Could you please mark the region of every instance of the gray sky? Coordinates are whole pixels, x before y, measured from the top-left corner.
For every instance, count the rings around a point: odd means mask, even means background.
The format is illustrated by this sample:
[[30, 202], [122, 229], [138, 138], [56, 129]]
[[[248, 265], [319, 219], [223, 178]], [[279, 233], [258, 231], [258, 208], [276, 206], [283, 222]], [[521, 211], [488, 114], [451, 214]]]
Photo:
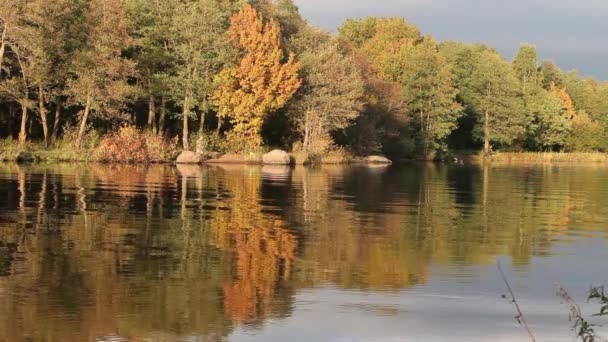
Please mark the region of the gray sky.
[[602, 0], [295, 0], [304, 16], [314, 25], [333, 31], [347, 18], [356, 18], [368, 16], [402, 16], [419, 27], [424, 34], [432, 34], [437, 40], [457, 40], [467, 42], [484, 42], [496, 48], [507, 58], [511, 59], [522, 42], [530, 43], [537, 46], [540, 59], [552, 59], [564, 70], [576, 69], [582, 74], [608, 81], [608, 45], [606, 41], [608, 34], [608, 0]]

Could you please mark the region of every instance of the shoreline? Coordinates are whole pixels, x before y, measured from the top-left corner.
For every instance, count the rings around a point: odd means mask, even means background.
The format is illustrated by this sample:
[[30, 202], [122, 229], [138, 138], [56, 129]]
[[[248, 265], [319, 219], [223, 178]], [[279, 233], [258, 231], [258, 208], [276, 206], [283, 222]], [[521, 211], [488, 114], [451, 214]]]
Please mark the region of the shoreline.
[[579, 163], [608, 163], [608, 153], [596, 152], [581, 153], [581, 152], [501, 152], [488, 156], [476, 156], [482, 162], [486, 161], [492, 163], [501, 164], [541, 164], [548, 163], [552, 164]]
[[[597, 164], [608, 163], [608, 153], [596, 152], [581, 153], [574, 152], [498, 152], [487, 157], [480, 153], [472, 152], [456, 153], [449, 160], [441, 160], [399, 159], [391, 162], [398, 164], [414, 162], [420, 162], [454, 164], [464, 164], [468, 165], [485, 163], [496, 164], [563, 164], [576, 163]], [[164, 161], [148, 162], [109, 162], [97, 159], [93, 155], [93, 151], [88, 150], [78, 151], [68, 151], [56, 149], [42, 150], [20, 150], [6, 149], [0, 151], [0, 162], [9, 163], [92, 163], [138, 165], [154, 164], [169, 165], [178, 165], [175, 157]], [[183, 165], [220, 165], [224, 164], [243, 165], [264, 165], [261, 153], [220, 153], [214, 152], [204, 156], [203, 160], [199, 163], [183, 163]], [[369, 156], [342, 156], [338, 158], [326, 158], [312, 155], [302, 158], [301, 154], [288, 152], [292, 160], [290, 165], [365, 165], [376, 164], [385, 165], [391, 163], [382, 163], [366, 160]]]
[[211, 152], [202, 154], [196, 153], [201, 157], [201, 162], [186, 162], [182, 163], [178, 162], [176, 157], [162, 161], [146, 162], [134, 162], [130, 161], [118, 162], [105, 161], [94, 157], [94, 152], [91, 150], [75, 151], [68, 151], [56, 149], [42, 150], [25, 150], [6, 149], [0, 151], [0, 162], [5, 163], [27, 163], [31, 164], [42, 163], [95, 163], [113, 165], [214, 165], [256, 165], [263, 166], [267, 165], [292, 166], [331, 165], [389, 165], [393, 162], [383, 157], [386, 161], [378, 161], [378, 156], [353, 156], [345, 155], [337, 157], [336, 156], [328, 157], [316, 155], [307, 155], [303, 158], [301, 153], [297, 153], [287, 152], [292, 162], [285, 164], [264, 163], [262, 159], [262, 153], [225, 153]]

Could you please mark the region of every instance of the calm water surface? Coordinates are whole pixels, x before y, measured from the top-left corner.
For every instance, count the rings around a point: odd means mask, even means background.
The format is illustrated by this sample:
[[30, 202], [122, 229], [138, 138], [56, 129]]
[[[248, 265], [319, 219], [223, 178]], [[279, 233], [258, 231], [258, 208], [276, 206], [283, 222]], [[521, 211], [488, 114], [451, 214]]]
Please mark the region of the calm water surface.
[[539, 341], [573, 341], [566, 309], [555, 295], [554, 282], [559, 281], [581, 305], [588, 316], [598, 307], [584, 302], [589, 285], [608, 282], [608, 165], [487, 167], [413, 164], [386, 168], [348, 167], [297, 168], [233, 166], [202, 167], [168, 166], [139, 167], [69, 164], [20, 166], [0, 163], [0, 341], [526, 341], [524, 331], [514, 323], [512, 305], [500, 297], [506, 291], [495, 266], [500, 260]]

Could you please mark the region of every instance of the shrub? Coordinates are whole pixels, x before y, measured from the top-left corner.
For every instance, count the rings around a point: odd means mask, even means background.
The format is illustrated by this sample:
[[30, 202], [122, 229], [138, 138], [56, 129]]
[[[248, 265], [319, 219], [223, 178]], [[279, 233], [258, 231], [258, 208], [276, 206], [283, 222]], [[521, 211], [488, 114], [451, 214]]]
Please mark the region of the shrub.
[[571, 152], [581, 152], [602, 151], [607, 147], [605, 142], [606, 134], [604, 127], [598, 122], [592, 119], [585, 113], [579, 113], [572, 119], [572, 131], [570, 135], [566, 140], [565, 147], [566, 151]]
[[120, 128], [117, 132], [105, 136], [96, 151], [96, 156], [99, 161], [123, 163], [146, 163], [165, 162], [170, 160], [177, 154], [177, 137], [168, 141], [161, 137], [150, 132], [143, 132], [132, 126], [125, 126]]
[[338, 149], [333, 149], [324, 154], [321, 158], [321, 164], [346, 164], [351, 162], [353, 158], [350, 153], [341, 148], [336, 148]]
[[[70, 150], [76, 150], [79, 148], [76, 144], [79, 128], [76, 126], [66, 126], [64, 129], [61, 140], [59, 140], [55, 143], [57, 148], [61, 149]], [[92, 150], [98, 147], [101, 141], [101, 137], [99, 133], [94, 129], [90, 126], [87, 126], [81, 142], [80, 150]]]
[[230, 152], [239, 153], [248, 152], [259, 153], [263, 152], [263, 148], [260, 146], [259, 142], [255, 137], [249, 136], [245, 136], [234, 131], [230, 131], [225, 135], [224, 148], [224, 152]]
[[140, 132], [144, 140], [148, 155], [148, 161], [154, 163], [159, 163], [168, 161], [177, 158], [178, 150], [178, 145], [179, 141], [177, 136], [169, 140], [161, 136], [148, 131], [144, 132]]
[[227, 152], [226, 142], [220, 134], [216, 132], [204, 132], [196, 137], [194, 145], [196, 146], [196, 151], [200, 153], [207, 152]]

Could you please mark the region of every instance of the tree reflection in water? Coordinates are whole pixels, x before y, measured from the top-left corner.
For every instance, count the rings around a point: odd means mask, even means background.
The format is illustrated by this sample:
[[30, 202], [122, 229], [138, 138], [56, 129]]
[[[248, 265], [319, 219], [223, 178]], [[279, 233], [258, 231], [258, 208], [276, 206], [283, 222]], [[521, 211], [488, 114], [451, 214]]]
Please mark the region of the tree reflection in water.
[[516, 267], [527, 268], [533, 255], [550, 255], [553, 238], [581, 227], [590, 232], [603, 230], [608, 216], [605, 193], [594, 190], [608, 188], [606, 169], [599, 165], [578, 169], [546, 167], [494, 167], [419, 165], [375, 169], [360, 167], [285, 168], [245, 166], [152, 166], [148, 167], [71, 164], [22, 166], [2, 163], [0, 173], [0, 291], [0, 341], [44, 340], [49, 341], [93, 340], [101, 336], [122, 336], [134, 341], [146, 339], [169, 340], [198, 336], [206, 340], [220, 340], [238, 326], [259, 327], [266, 321], [289, 316], [294, 306], [293, 298], [299, 289], [328, 285], [346, 289], [396, 291], [429, 282], [432, 265], [491, 264], [497, 255], [512, 255]]

